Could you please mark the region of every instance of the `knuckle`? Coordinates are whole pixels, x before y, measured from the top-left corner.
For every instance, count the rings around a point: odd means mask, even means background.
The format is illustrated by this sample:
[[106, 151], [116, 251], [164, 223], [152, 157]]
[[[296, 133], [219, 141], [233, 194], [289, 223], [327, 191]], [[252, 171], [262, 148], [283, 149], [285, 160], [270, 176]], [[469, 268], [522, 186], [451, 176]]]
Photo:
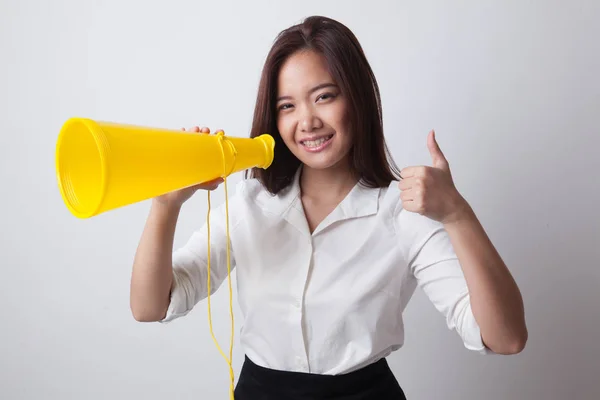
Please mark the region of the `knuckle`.
[[431, 174], [432, 173], [426, 173], [428, 174], [424, 176], [422, 180], [422, 183], [423, 187], [426, 187], [432, 184], [434, 178], [433, 177]]

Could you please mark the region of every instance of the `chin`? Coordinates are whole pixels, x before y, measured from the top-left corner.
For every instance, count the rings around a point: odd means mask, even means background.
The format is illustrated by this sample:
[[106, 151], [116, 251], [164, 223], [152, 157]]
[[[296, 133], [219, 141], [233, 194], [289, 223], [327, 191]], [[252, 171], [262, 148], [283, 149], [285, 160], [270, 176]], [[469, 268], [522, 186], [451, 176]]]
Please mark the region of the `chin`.
[[316, 162], [313, 160], [300, 160], [305, 167], [316, 170], [325, 170], [330, 169], [336, 166], [339, 163], [327, 161], [321, 162]]
[[300, 154], [296, 153], [297, 158], [301, 161], [302, 164], [309, 168], [317, 170], [325, 170], [338, 167], [343, 164], [346, 159], [347, 161], [348, 154], [346, 151], [345, 153], [339, 152], [332, 152], [328, 154], [324, 153], [318, 154], [310, 154], [308, 155], [300, 151]]

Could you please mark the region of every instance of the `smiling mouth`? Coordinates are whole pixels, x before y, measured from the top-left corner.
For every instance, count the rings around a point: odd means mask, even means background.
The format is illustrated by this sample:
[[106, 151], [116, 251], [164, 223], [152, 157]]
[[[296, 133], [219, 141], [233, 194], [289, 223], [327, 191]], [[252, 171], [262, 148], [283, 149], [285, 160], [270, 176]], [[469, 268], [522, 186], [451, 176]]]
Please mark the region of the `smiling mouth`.
[[320, 147], [331, 140], [333, 136], [333, 134], [332, 134], [313, 140], [304, 140], [299, 142], [305, 147], [315, 149]]

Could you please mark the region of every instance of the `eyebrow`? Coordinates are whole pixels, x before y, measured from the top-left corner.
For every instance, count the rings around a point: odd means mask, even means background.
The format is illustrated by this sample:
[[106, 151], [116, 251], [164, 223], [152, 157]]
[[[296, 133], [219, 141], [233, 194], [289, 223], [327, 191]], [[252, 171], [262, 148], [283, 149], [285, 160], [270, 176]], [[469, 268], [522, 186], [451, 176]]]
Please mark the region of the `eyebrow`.
[[[309, 90], [309, 93], [312, 93], [321, 89], [329, 87], [337, 87], [337, 85], [327, 82], [329, 83], [323, 83], [316, 86]], [[276, 101], [278, 102], [282, 100], [288, 100], [292, 98], [291, 96], [279, 96]]]

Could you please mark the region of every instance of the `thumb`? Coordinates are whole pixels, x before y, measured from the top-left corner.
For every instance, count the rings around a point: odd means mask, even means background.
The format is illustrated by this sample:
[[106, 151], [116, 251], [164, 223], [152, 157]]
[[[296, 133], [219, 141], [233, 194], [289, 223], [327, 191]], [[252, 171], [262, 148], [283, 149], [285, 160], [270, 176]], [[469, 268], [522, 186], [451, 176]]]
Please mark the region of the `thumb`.
[[432, 163], [433, 167], [445, 170], [449, 170], [448, 163], [435, 138], [435, 132], [433, 129], [429, 134], [427, 140], [427, 145], [432, 159]]

